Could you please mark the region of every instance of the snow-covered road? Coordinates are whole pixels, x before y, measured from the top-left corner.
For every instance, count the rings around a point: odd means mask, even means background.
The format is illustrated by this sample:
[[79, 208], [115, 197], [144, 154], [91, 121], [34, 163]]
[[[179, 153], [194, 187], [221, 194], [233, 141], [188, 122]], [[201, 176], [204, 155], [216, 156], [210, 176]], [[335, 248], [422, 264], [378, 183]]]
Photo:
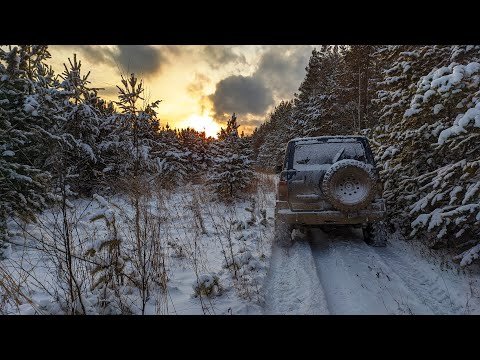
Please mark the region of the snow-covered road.
[[392, 239], [385, 248], [370, 247], [363, 242], [361, 230], [345, 228], [327, 234], [320, 230], [313, 230], [311, 236], [303, 240], [299, 239], [288, 249], [274, 246], [266, 287], [266, 300], [265, 313], [270, 314], [461, 314], [480, 313], [480, 300], [477, 290], [479, 286], [477, 278], [442, 267], [425, 258], [402, 241]]

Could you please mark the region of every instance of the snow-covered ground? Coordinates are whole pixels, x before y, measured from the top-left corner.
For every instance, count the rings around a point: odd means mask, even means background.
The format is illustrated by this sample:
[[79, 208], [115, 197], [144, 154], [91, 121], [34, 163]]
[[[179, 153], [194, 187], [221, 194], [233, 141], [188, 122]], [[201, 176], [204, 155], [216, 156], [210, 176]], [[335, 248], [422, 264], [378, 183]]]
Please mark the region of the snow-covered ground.
[[283, 249], [275, 246], [271, 258], [272, 262], [267, 282], [266, 308], [268, 313], [279, 314], [480, 314], [480, 272], [477, 266], [463, 271], [442, 255], [428, 252], [423, 247], [409, 243], [392, 236], [385, 248], [370, 247], [363, 242], [361, 230], [345, 228], [336, 230], [327, 234], [320, 230], [314, 230], [309, 238], [297, 240], [291, 248]]
[[[257, 190], [249, 200], [240, 201], [230, 206], [211, 201], [210, 194], [200, 185], [192, 185], [153, 196], [140, 206], [150, 215], [141, 218], [145, 222], [141, 227], [153, 242], [147, 246], [158, 244], [149, 254], [159, 260], [151, 261], [149, 291], [144, 308], [140, 288], [127, 279], [113, 287], [114, 281], [110, 281], [108, 289], [93, 285], [104, 278], [105, 269], [95, 270], [99, 262], [105, 261], [108, 240], [122, 239], [122, 253], [129, 254], [135, 245], [134, 206], [126, 197], [117, 196], [110, 198], [96, 196], [94, 200], [78, 200], [73, 202], [68, 217], [74, 243], [73, 252], [78, 258], [73, 267], [82, 295], [82, 301], [87, 314], [143, 313], [148, 314], [480, 314], [480, 271], [478, 265], [461, 269], [444, 254], [432, 251], [421, 245], [401, 240], [395, 235], [390, 238], [386, 248], [372, 248], [363, 243], [360, 229], [339, 229], [327, 234], [320, 230], [313, 230], [311, 236], [298, 237], [291, 247], [283, 248], [273, 244], [274, 188], [275, 176], [259, 175]], [[62, 217], [58, 210], [51, 209], [40, 216], [38, 224], [8, 223], [14, 244], [7, 260], [1, 261], [0, 312], [6, 314], [61, 314], [69, 311], [64, 300], [68, 297], [61, 241]], [[123, 270], [126, 274], [134, 274], [134, 265], [126, 261]]]
[[[144, 310], [144, 314], [263, 314], [264, 295], [263, 287], [272, 246], [273, 234], [274, 195], [273, 176], [259, 175], [257, 192], [250, 195], [250, 199], [229, 205], [211, 201], [211, 194], [201, 185], [192, 185], [154, 196], [141, 205], [142, 211], [147, 210], [150, 215], [141, 221], [141, 226], [160, 246], [157, 254], [168, 279], [165, 290], [153, 281]], [[122, 251], [127, 254], [135, 244], [135, 212], [132, 203], [126, 197], [116, 196], [111, 198], [97, 196], [92, 200], [77, 200], [73, 202], [68, 216], [72, 229], [72, 237], [75, 241], [74, 252], [78, 257], [88, 259], [78, 261], [74, 270], [83, 292], [82, 297], [87, 314], [142, 313], [141, 291], [127, 280], [114, 291], [91, 287], [99, 279], [103, 272], [94, 273], [95, 265], [89, 264], [88, 260], [101, 261], [99, 256], [106, 248], [101, 244], [112, 238], [122, 239]], [[37, 224], [24, 224], [20, 222], [10, 221], [9, 228], [14, 244], [7, 260], [0, 262], [2, 273], [10, 279], [10, 288], [16, 288], [18, 295], [15, 301], [5, 295], [0, 303], [0, 312], [7, 314], [65, 314], [66, 308], [63, 299], [67, 297], [65, 271], [59, 268], [64, 265], [51, 254], [63, 255], [60, 251], [53, 251], [53, 244], [61, 244], [62, 217], [58, 210], [53, 209], [41, 215]], [[133, 265], [126, 264], [124, 273], [133, 273]], [[209, 294], [197, 290], [202, 288], [214, 290]], [[92, 254], [91, 249], [95, 250], [96, 256], [90, 257], [84, 254]], [[152, 278], [158, 275], [152, 265]], [[143, 220], [150, 221], [150, 225], [143, 226]], [[117, 234], [112, 235], [114, 223]], [[157, 282], [161, 283], [161, 272]]]

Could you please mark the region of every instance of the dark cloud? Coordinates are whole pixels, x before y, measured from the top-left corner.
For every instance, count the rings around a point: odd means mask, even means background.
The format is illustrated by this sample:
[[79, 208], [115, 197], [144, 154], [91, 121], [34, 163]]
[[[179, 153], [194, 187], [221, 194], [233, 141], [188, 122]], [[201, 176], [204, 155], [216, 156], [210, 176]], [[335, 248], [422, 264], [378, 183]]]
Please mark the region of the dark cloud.
[[145, 45], [118, 45], [119, 53], [116, 58], [122, 68], [122, 71], [126, 71], [129, 73], [141, 74], [145, 76], [153, 75], [159, 71], [162, 65], [169, 60], [163, 55], [161, 49], [157, 49], [151, 46]]
[[171, 62], [172, 58], [179, 55], [181, 51], [177, 46], [170, 46], [155, 47], [147, 45], [118, 45], [117, 49], [109, 47], [89, 45], [83, 46], [65, 46], [68, 48], [79, 50], [88, 61], [95, 64], [108, 64], [115, 67], [118, 67], [120, 71], [130, 73], [135, 73], [140, 76], [148, 77], [157, 73], [161, 70], [162, 65]]
[[[154, 73], [160, 69], [162, 64], [169, 62], [174, 58], [186, 54], [190, 54], [195, 51], [198, 51], [199, 46], [181, 45], [183, 46], [173, 45], [152, 46], [146, 45], [118, 45], [117, 50], [107, 47], [92, 45], [80, 46], [80, 49], [83, 53], [90, 61], [104, 63], [119, 64], [125, 70], [136, 72], [142, 72], [146, 74]], [[208, 45], [200, 48], [200, 56], [213, 68], [218, 68], [229, 63], [240, 63], [245, 64], [246, 60], [244, 55], [235, 53], [232, 46]], [[76, 46], [68, 46], [66, 47], [79, 48]]]
[[217, 83], [215, 91], [212, 95], [205, 95], [206, 86], [212, 81], [205, 75], [196, 73], [194, 82], [188, 85], [186, 89], [191, 96], [199, 98], [200, 103], [204, 104], [213, 103], [214, 118], [221, 124], [235, 111], [240, 119], [253, 122], [245, 126], [255, 126], [254, 120], [246, 120], [254, 117], [265, 119], [274, 104], [283, 99], [291, 99], [301, 83], [305, 75], [305, 71], [313, 46], [305, 45], [267, 45], [255, 48], [259, 56], [249, 65], [241, 47], [212, 45], [202, 46], [182, 46], [168, 45], [158, 46], [136, 45], [120, 45], [116, 47], [88, 46], [79, 47], [83, 55], [92, 63], [106, 63], [125, 72], [134, 72], [143, 77], [148, 77], [160, 72], [165, 64], [169, 63], [174, 64], [176, 58], [185, 55], [202, 59], [213, 69], [221, 69], [228, 64], [235, 64], [244, 70], [255, 65], [254, 72], [249, 76], [236, 75], [227, 77]]
[[258, 68], [253, 76], [261, 79], [272, 91], [277, 97], [284, 99], [288, 99], [292, 97], [295, 91], [297, 91], [305, 75], [305, 68], [311, 55], [312, 46], [289, 46], [274, 45], [266, 47], [265, 51], [260, 58]]
[[82, 46], [82, 51], [84, 56], [91, 62], [95, 64], [102, 63], [111, 63], [114, 56], [114, 52], [109, 48], [105, 48], [97, 46], [88, 45], [86, 46]]
[[229, 63], [246, 63], [246, 57], [242, 54], [238, 54], [234, 52], [232, 46], [216, 45], [207, 45], [203, 50], [203, 55], [208, 64], [213, 68], [217, 68], [225, 65]]
[[[216, 120], [221, 124], [235, 111], [239, 116], [239, 120], [247, 114], [259, 116], [264, 119], [273, 104], [281, 99], [291, 99], [301, 83], [305, 75], [305, 69], [312, 51], [313, 46], [263, 46], [255, 72], [250, 76], [230, 76], [217, 83], [215, 92], [208, 97], [212, 102]], [[244, 125], [252, 127], [260, 125], [262, 120], [244, 120]]]
[[82, 46], [74, 45], [64, 45], [63, 48], [70, 50], [80, 56], [80, 61], [83, 58], [94, 64], [106, 64], [115, 65], [114, 60], [115, 56], [115, 52], [112, 48], [94, 45], [80, 45]]
[[213, 104], [213, 109], [216, 115], [215, 118], [218, 120], [222, 119], [224, 115], [228, 115], [233, 113], [242, 114], [248, 114], [261, 115], [265, 113], [269, 107], [274, 102], [271, 90], [267, 88], [261, 79], [254, 77], [246, 77], [238, 75], [228, 77], [217, 83], [215, 92], [209, 97]]

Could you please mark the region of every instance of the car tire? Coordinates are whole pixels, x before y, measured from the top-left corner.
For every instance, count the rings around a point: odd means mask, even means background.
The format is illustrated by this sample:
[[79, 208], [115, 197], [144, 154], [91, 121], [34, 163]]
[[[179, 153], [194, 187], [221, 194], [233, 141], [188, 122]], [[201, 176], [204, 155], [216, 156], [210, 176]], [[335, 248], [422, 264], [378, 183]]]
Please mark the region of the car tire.
[[291, 246], [292, 242], [292, 237], [293, 225], [282, 222], [278, 220], [275, 221], [274, 242], [276, 243], [282, 247], [286, 247]]
[[368, 206], [372, 201], [376, 193], [375, 189], [377, 178], [374, 169], [371, 165], [352, 159], [346, 159], [334, 163], [326, 172], [321, 183], [321, 188], [324, 195], [334, 208], [341, 211], [350, 212], [361, 210]]
[[387, 229], [385, 223], [383, 221], [367, 224], [363, 229], [364, 240], [368, 245], [376, 247], [385, 247], [387, 242]]

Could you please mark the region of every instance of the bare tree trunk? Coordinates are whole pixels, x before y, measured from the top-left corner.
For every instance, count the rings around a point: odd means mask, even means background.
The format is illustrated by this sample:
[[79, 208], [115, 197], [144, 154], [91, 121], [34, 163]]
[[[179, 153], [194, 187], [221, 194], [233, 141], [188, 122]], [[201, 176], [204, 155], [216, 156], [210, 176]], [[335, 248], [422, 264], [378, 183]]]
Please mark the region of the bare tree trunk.
[[63, 227], [63, 238], [65, 249], [65, 258], [67, 266], [68, 272], [68, 282], [70, 295], [72, 303], [72, 314], [75, 314], [75, 298], [76, 300], [75, 291], [78, 298], [79, 302], [81, 306], [83, 314], [87, 314], [81, 297], [81, 290], [79, 285], [76, 280], [73, 268], [72, 244], [72, 240], [69, 226], [67, 216], [66, 195], [64, 174], [65, 170], [64, 158], [62, 158], [61, 182], [62, 196], [62, 205]]
[[139, 171], [140, 153], [138, 137], [138, 119], [135, 113], [133, 113], [134, 137], [134, 145], [136, 154], [134, 170], [134, 195], [135, 217], [135, 233], [137, 249], [137, 254], [139, 265], [141, 286], [140, 287], [142, 302], [142, 315], [145, 315], [146, 295], [146, 286], [147, 288], [145, 272], [145, 249], [143, 249], [143, 244], [141, 236], [140, 215], [140, 190]]
[[[369, 78], [370, 56], [370, 50], [371, 52], [370, 46], [366, 57], [365, 74], [365, 86], [364, 84], [365, 89], [364, 94], [365, 92], [364, 111], [364, 113], [367, 120], [368, 118], [368, 110], [370, 102], [368, 94], [369, 82]], [[371, 124], [370, 120], [368, 124]], [[368, 128], [371, 125], [367, 125]]]
[[359, 64], [358, 73], [358, 107], [357, 105], [358, 113], [358, 122], [359, 130], [361, 130], [361, 68]]

